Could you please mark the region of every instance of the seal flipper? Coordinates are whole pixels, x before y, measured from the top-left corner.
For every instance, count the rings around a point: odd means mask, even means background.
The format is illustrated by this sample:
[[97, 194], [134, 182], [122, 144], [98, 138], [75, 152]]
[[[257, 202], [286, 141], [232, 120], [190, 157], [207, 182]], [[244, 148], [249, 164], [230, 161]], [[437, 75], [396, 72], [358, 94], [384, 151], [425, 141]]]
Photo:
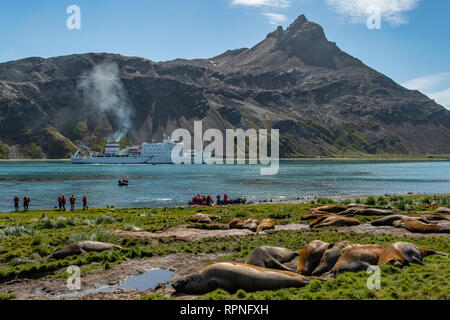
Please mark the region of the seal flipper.
[[297, 272], [286, 266], [274, 258], [272, 256], [271, 261], [272, 263], [283, 270], [294, 272]]
[[412, 259], [411, 263], [415, 263], [423, 266], [426, 265], [416, 257], [412, 257]]

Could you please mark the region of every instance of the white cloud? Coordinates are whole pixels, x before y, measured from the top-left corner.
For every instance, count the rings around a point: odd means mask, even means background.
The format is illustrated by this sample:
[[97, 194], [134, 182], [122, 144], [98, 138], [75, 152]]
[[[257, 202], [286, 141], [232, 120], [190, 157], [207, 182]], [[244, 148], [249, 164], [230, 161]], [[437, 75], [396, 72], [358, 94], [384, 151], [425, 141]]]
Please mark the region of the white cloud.
[[260, 7], [271, 7], [286, 8], [290, 6], [290, 1], [288, 0], [232, 0], [231, 3], [233, 5], [247, 6]]
[[405, 12], [410, 11], [416, 8], [420, 0], [326, 0], [327, 4], [329, 5], [339, 13], [350, 17], [351, 22], [365, 22], [372, 13], [368, 13], [368, 9], [372, 6], [379, 8], [381, 12], [381, 16], [382, 20], [388, 21], [391, 25], [395, 26], [408, 23]]
[[283, 23], [287, 21], [287, 16], [283, 14], [273, 13], [264, 13], [265, 16], [269, 19], [269, 23], [276, 26], [280, 25]]
[[429, 97], [434, 100], [448, 109], [450, 109], [450, 73], [439, 73], [435, 74], [429, 75], [409, 80], [401, 84], [405, 87], [412, 90], [418, 90], [425, 94]]

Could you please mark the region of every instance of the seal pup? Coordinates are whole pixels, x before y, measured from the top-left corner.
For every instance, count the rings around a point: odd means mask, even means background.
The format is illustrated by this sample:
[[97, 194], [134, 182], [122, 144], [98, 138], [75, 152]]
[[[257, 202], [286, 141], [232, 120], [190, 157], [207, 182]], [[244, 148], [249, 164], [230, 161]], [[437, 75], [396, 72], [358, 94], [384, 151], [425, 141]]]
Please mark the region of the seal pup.
[[313, 240], [307, 245], [299, 251], [299, 258], [297, 268], [297, 272], [303, 275], [311, 275], [312, 271], [316, 268], [319, 263], [322, 256], [325, 251], [334, 245], [320, 240]]
[[364, 245], [345, 250], [341, 256], [340, 256], [335, 265], [330, 272], [332, 274], [336, 276], [337, 275], [344, 272], [358, 272], [366, 269], [372, 265], [377, 265], [378, 261], [384, 250], [383, 246], [377, 245]]
[[267, 268], [279, 269], [296, 272], [285, 265], [283, 263], [290, 261], [300, 254], [298, 253], [282, 247], [261, 246], [251, 251], [245, 263], [256, 266]]
[[406, 265], [410, 263], [415, 263], [423, 265], [422, 261], [424, 257], [437, 254], [438, 255], [447, 256], [447, 254], [440, 252], [432, 250], [425, 249], [417, 245], [411, 243], [405, 242], [397, 242], [390, 245], [385, 249], [380, 257], [378, 262], [381, 264], [390, 264], [401, 268]]
[[208, 215], [201, 213], [197, 213], [199, 214], [196, 214], [187, 218], [186, 221], [200, 223], [211, 223], [212, 221], [212, 220]]
[[84, 254], [82, 253], [93, 251], [97, 252], [101, 252], [106, 250], [117, 249], [123, 249], [119, 246], [114, 244], [92, 241], [81, 241], [79, 242], [75, 242], [70, 244], [64, 248], [55, 252], [51, 256], [51, 258], [62, 259], [68, 256], [75, 255]]
[[450, 233], [450, 228], [437, 225], [433, 224], [426, 224], [422, 222], [418, 221], [400, 220], [398, 220], [393, 223], [395, 227], [400, 228], [404, 228], [409, 231], [413, 233]]
[[310, 283], [314, 279], [305, 277], [296, 273], [282, 270], [269, 269], [251, 265], [233, 262], [222, 262], [207, 266], [198, 273], [188, 276], [185, 278], [174, 282], [172, 285], [176, 292], [180, 292], [190, 294], [202, 294], [210, 292], [219, 288], [232, 292], [242, 289], [248, 292], [264, 290], [274, 290], [283, 288], [302, 287]]
[[273, 220], [269, 219], [265, 219], [261, 221], [257, 228], [256, 232], [261, 232], [267, 230], [273, 229], [275, 228], [275, 224]]

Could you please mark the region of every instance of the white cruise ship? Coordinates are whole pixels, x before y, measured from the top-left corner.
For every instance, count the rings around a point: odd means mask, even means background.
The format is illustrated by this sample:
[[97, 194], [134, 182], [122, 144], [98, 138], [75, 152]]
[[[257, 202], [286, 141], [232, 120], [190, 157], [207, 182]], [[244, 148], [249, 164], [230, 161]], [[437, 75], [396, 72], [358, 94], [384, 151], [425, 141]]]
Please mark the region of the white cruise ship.
[[199, 155], [192, 151], [190, 151], [183, 153], [182, 143], [176, 143], [171, 140], [165, 140], [161, 143], [144, 143], [139, 146], [127, 146], [125, 149], [121, 150], [119, 144], [115, 143], [106, 144], [105, 152], [103, 153], [94, 154], [87, 146], [81, 146], [71, 158], [72, 164], [173, 164], [172, 157], [172, 151], [175, 147], [179, 147], [179, 156], [182, 157], [182, 163], [193, 163], [197, 156], [201, 157], [203, 163], [207, 163], [211, 155], [203, 152]]

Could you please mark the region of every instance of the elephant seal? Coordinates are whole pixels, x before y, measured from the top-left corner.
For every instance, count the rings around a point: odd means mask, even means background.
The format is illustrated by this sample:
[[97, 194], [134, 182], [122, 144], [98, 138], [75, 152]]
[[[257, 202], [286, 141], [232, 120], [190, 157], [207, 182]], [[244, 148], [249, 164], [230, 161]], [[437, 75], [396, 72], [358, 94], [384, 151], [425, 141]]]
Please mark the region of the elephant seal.
[[265, 219], [261, 221], [257, 228], [256, 232], [261, 232], [267, 230], [273, 229], [275, 228], [275, 224], [273, 220], [269, 219]]
[[351, 203], [347, 205], [346, 206], [347, 209], [352, 208], [365, 208], [366, 206], [366, 205], [358, 203]]
[[315, 208], [315, 210], [320, 211], [326, 212], [329, 213], [338, 213], [346, 210], [346, 208], [340, 205], [325, 205], [327, 206], [323, 206]]
[[70, 244], [64, 248], [55, 252], [51, 256], [51, 258], [62, 259], [68, 256], [82, 254], [86, 252], [94, 251], [97, 252], [101, 252], [106, 250], [117, 249], [123, 249], [119, 246], [114, 244], [92, 241], [82, 241], [76, 242]]
[[448, 217], [438, 214], [425, 214], [420, 216], [428, 221], [450, 221], [450, 219]]
[[306, 215], [301, 217], [301, 220], [312, 220], [325, 216], [331, 216], [335, 214], [328, 213], [323, 211], [311, 211]]
[[243, 229], [244, 227], [244, 221], [240, 218], [233, 218], [229, 223], [229, 229]]
[[418, 221], [400, 220], [396, 221], [393, 222], [394, 226], [398, 228], [404, 228], [409, 231], [413, 233], [450, 233], [450, 228], [437, 225], [433, 224], [426, 224], [422, 222]]
[[255, 219], [248, 219], [244, 221], [244, 228], [248, 229], [254, 232], [256, 232], [257, 229], [260, 223], [260, 221]]
[[320, 240], [314, 240], [304, 247], [299, 253], [299, 257], [297, 269], [297, 272], [303, 275], [310, 275], [317, 266], [321, 260], [322, 256], [325, 251], [334, 245]]
[[383, 246], [375, 245], [365, 245], [352, 248], [350, 248], [344, 251], [337, 261], [335, 265], [330, 272], [332, 274], [336, 276], [337, 275], [344, 272], [358, 272], [366, 269], [372, 265], [377, 265], [378, 261], [384, 250]]
[[263, 290], [274, 290], [283, 288], [302, 287], [309, 283], [313, 280], [293, 272], [263, 268], [256, 266], [246, 264], [231, 262], [222, 262], [207, 266], [198, 273], [189, 276], [183, 279], [176, 281], [172, 284], [173, 288], [178, 292], [190, 294], [203, 294], [221, 288], [230, 292], [234, 292], [240, 289], [242, 289], [248, 292]]
[[440, 208], [437, 208], [435, 212], [437, 213], [441, 213], [450, 214], [450, 208], [442, 207], [438, 207]]
[[413, 220], [420, 221], [424, 223], [428, 223], [427, 219], [423, 217], [413, 217], [402, 215], [388, 215], [390, 216], [383, 217], [372, 221], [371, 224], [373, 226], [393, 226], [395, 221], [402, 220]]
[[211, 223], [212, 221], [212, 220], [208, 215], [201, 213], [199, 213], [192, 216], [188, 217], [186, 221], [194, 222], [199, 223]]
[[355, 244], [349, 241], [343, 241], [336, 244], [330, 248], [325, 251], [322, 256], [318, 265], [311, 274], [311, 275], [315, 276], [319, 276], [330, 271], [333, 268], [340, 257], [346, 249], [363, 246], [359, 244]]
[[252, 265], [266, 268], [279, 269], [290, 271], [294, 271], [282, 263], [288, 262], [298, 256], [298, 252], [294, 252], [288, 249], [280, 247], [262, 246], [251, 251], [245, 263]]
[[355, 215], [368, 216], [385, 216], [392, 215], [395, 213], [394, 212], [390, 210], [371, 208], [350, 208], [342, 212], [340, 212], [340, 215], [344, 215], [345, 216], [349, 215], [351, 216]]
[[383, 252], [379, 259], [379, 264], [391, 264], [397, 267], [401, 268], [406, 265], [410, 263], [415, 263], [423, 265], [422, 261], [424, 257], [436, 254], [446, 256], [448, 255], [444, 253], [426, 249], [414, 244], [406, 242], [397, 242], [388, 246]]
[[317, 227], [334, 226], [348, 226], [359, 225], [360, 221], [354, 218], [343, 217], [337, 216], [323, 216], [313, 221], [309, 226], [311, 228]]

